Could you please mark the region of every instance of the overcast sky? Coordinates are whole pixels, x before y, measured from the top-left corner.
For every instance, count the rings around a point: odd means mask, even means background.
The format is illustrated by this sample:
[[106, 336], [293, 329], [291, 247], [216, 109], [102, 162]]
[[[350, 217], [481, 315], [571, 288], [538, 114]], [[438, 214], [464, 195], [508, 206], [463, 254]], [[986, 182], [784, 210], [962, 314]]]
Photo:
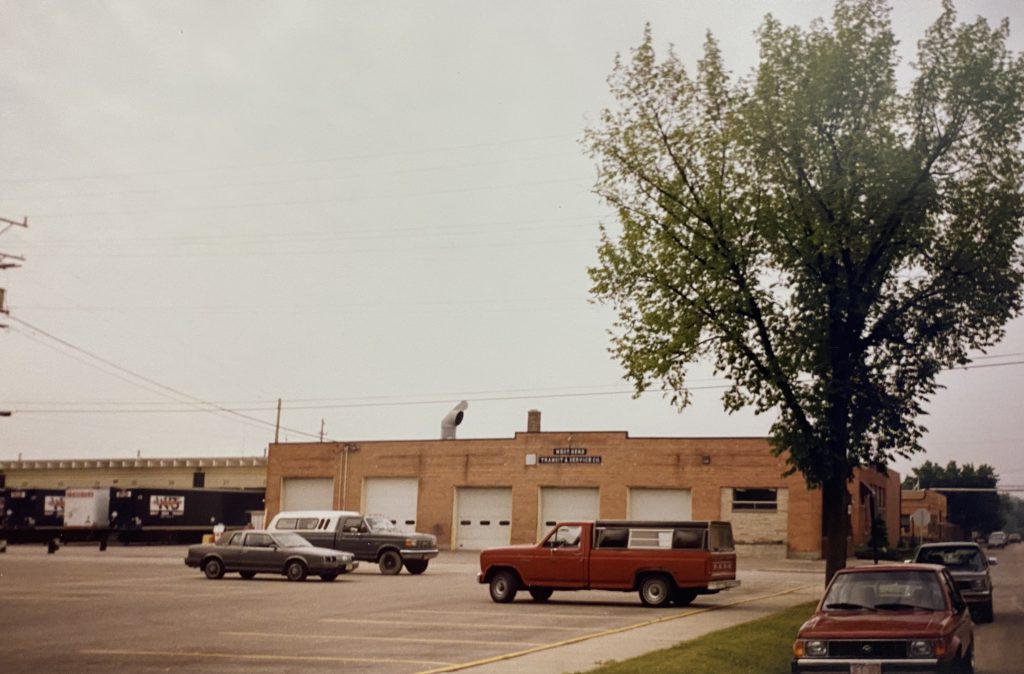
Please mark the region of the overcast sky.
[[[764, 436], [771, 419], [721, 411], [722, 382], [705, 369], [694, 372], [695, 404], [680, 415], [656, 392], [635, 401], [607, 349], [612, 310], [589, 304], [587, 267], [595, 263], [599, 223], [614, 220], [592, 192], [595, 168], [578, 141], [610, 101], [606, 81], [616, 55], [638, 45], [648, 21], [662, 52], [671, 43], [686, 64], [696, 63], [706, 30], [713, 31], [734, 74], [746, 74], [757, 60], [753, 31], [769, 11], [788, 25], [831, 14], [831, 3], [814, 0], [677, 0], [673, 2], [37, 2], [0, 0], [0, 217], [29, 221], [0, 235], [0, 252], [26, 258], [21, 268], [0, 271], [11, 315], [0, 335], [0, 411], [0, 460], [23, 459], [261, 455], [274, 434], [276, 400], [283, 399], [281, 440], [317, 439], [324, 423], [326, 438], [345, 440], [437, 438], [442, 416], [462, 398], [470, 404], [458, 437], [501, 438], [525, 429], [528, 409], [541, 409], [544, 430], [622, 430], [634, 436]], [[1006, 484], [1024, 484], [1024, 321], [1018, 319], [978, 368], [944, 374], [929, 412], [925, 459], [993, 464]], [[908, 77], [915, 42], [941, 9], [938, 0], [900, 0], [893, 15]], [[1024, 2], [957, 1], [961, 17], [1011, 18], [1011, 47], [1024, 50]]]

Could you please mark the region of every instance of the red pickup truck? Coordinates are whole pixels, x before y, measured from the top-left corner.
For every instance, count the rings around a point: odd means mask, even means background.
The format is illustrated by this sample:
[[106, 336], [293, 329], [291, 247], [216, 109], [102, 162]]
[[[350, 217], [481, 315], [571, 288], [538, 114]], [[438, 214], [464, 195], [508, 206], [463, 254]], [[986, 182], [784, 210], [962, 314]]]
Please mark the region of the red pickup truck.
[[535, 601], [546, 601], [555, 590], [587, 590], [638, 591], [641, 601], [648, 606], [689, 605], [698, 594], [712, 594], [740, 584], [736, 579], [736, 561], [731, 526], [728, 522], [706, 521], [664, 522], [611, 520], [566, 522], [557, 524], [539, 544], [490, 548], [481, 552], [478, 582], [489, 585], [492, 600], [501, 603], [512, 602], [519, 589], [526, 589]]

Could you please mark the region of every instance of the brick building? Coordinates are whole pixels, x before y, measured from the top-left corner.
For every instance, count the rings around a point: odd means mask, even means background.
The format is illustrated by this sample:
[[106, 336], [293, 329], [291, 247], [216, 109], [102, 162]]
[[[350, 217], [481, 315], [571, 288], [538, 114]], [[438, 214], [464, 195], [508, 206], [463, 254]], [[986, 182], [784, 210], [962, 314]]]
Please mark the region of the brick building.
[[[738, 544], [772, 548], [790, 556], [818, 558], [822, 549], [821, 492], [807, 489], [800, 474], [785, 477], [785, 460], [771, 455], [767, 438], [632, 438], [625, 432], [542, 432], [539, 411], [530, 411], [526, 430], [509, 439], [461, 439], [271, 444], [268, 451], [266, 490], [267, 518], [284, 509], [348, 509], [385, 514], [403, 528], [434, 533], [446, 549], [477, 549], [491, 545], [534, 542], [555, 520], [608, 518], [657, 519], [718, 519], [731, 521]], [[892, 543], [899, 538], [900, 491], [898, 474], [859, 470], [850, 486], [853, 545], [864, 543], [868, 536], [867, 503], [869, 493], [877, 513], [885, 519]]]
[[[949, 521], [948, 505], [946, 496], [940, 492], [929, 490], [904, 490], [902, 494], [901, 509], [901, 535], [907, 542], [958, 540], [964, 538], [960, 528]], [[912, 522], [912, 517], [916, 514], [928, 523], [923, 525]], [[921, 516], [921, 510], [927, 513], [926, 517]]]

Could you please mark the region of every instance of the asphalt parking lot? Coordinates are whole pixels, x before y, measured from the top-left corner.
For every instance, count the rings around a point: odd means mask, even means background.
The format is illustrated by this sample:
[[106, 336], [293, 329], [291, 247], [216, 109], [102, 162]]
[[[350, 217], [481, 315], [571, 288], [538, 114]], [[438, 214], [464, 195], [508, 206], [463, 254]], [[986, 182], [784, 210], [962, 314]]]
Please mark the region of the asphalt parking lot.
[[44, 546], [11, 546], [0, 558], [0, 636], [0, 671], [153, 672], [238, 672], [333, 671], [406, 674], [434, 672], [577, 671], [601, 661], [625, 658], [811, 599], [820, 591], [822, 574], [816, 564], [763, 560], [741, 565], [742, 587], [698, 600], [690, 607], [655, 610], [643, 607], [635, 594], [599, 592], [556, 593], [547, 604], [533, 603], [525, 593], [510, 606], [491, 603], [486, 587], [475, 583], [476, 553], [443, 553], [422, 576], [381, 576], [371, 564], [328, 584], [317, 579], [294, 584], [274, 575], [246, 581], [234, 574], [213, 582], [183, 565], [184, 547], [71, 547], [49, 555]]

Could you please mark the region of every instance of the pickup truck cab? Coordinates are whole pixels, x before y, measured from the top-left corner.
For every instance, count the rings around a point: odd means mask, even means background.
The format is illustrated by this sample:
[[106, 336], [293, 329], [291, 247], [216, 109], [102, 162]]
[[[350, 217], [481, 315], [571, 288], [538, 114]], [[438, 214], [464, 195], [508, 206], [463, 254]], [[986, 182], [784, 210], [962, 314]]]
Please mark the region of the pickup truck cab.
[[481, 552], [478, 582], [489, 585], [491, 600], [501, 603], [512, 602], [519, 589], [526, 589], [535, 601], [546, 601], [554, 591], [599, 590], [638, 591], [641, 602], [648, 606], [689, 605], [699, 594], [711, 594], [739, 585], [736, 575], [736, 557], [730, 524], [726, 522], [694, 521], [664, 522], [607, 520], [558, 523], [539, 544], [490, 548]]
[[291, 531], [300, 535], [315, 546], [351, 552], [356, 560], [376, 562], [382, 574], [393, 575], [400, 573], [403, 565], [410, 574], [419, 575], [426, 570], [430, 559], [438, 555], [436, 537], [430, 534], [401, 532], [388, 518], [378, 515], [364, 515], [354, 511], [288, 511], [276, 514], [268, 526], [268, 531]]

